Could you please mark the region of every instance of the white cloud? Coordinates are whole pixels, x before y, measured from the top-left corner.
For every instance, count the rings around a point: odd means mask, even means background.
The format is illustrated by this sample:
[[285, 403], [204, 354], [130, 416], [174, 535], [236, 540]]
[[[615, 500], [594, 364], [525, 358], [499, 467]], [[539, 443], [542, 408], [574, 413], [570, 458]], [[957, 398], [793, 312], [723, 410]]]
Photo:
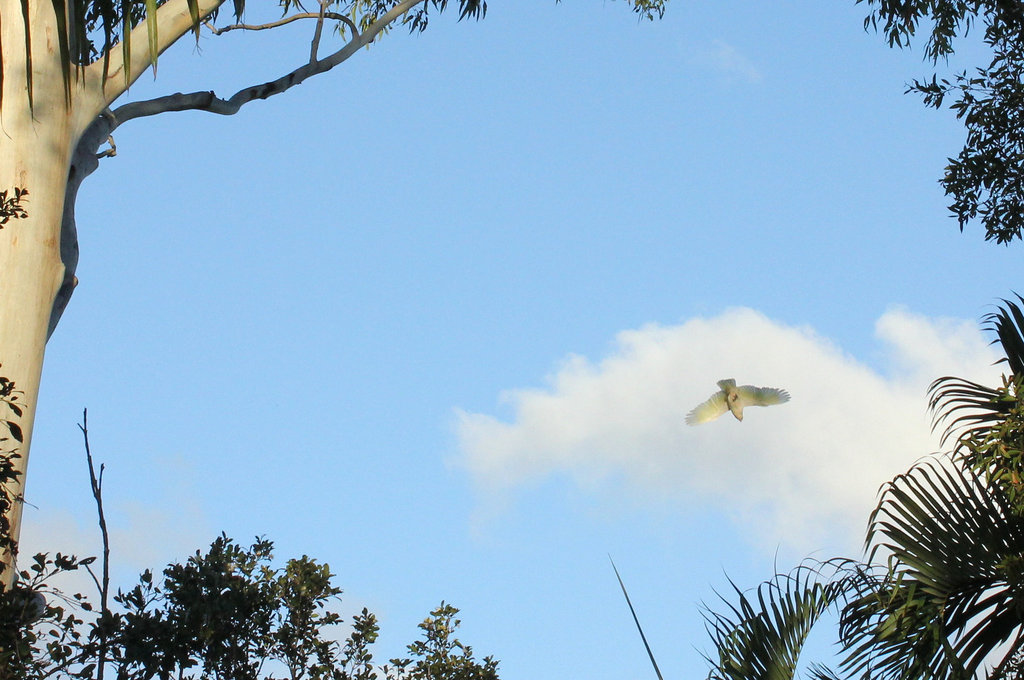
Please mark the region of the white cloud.
[[[766, 546], [784, 545], [807, 551], [837, 544], [856, 547], [880, 484], [938, 447], [926, 409], [926, 387], [936, 376], [953, 375], [991, 383], [998, 379], [995, 353], [973, 322], [928, 318], [892, 308], [877, 321], [876, 333], [888, 371], [883, 375], [808, 328], [777, 323], [754, 310], [740, 308], [710, 319], [695, 319], [678, 326], [651, 325], [618, 333], [615, 350], [597, 364], [571, 355], [541, 389], [515, 389], [500, 395], [514, 412], [510, 423], [489, 415], [457, 411], [460, 459], [486, 498], [495, 499], [525, 484], [565, 474], [588, 494], [611, 494], [621, 483], [637, 497], [713, 505], [728, 512]], [[693, 428], [682, 422], [687, 411], [716, 391], [715, 381], [729, 376], [741, 383], [787, 388], [793, 399], [785, 405], [749, 409], [742, 424], [727, 416]]]

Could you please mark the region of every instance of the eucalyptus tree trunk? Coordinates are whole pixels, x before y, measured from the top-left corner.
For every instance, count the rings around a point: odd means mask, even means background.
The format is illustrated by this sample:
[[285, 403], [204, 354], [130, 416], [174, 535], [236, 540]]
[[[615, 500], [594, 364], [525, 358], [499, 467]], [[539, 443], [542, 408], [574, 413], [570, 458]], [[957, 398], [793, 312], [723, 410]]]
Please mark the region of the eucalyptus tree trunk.
[[[10, 524], [10, 538], [18, 541], [27, 464], [46, 341], [54, 329], [74, 288], [78, 251], [74, 206], [79, 184], [98, 167], [99, 148], [124, 121], [173, 111], [196, 110], [231, 116], [247, 103], [277, 95], [341, 64], [399, 22], [417, 31], [426, 27], [428, 6], [442, 12], [448, 0], [315, 0], [316, 11], [307, 11], [300, 3], [282, 2], [286, 16], [270, 23], [253, 25], [241, 23], [242, 0], [233, 0], [236, 23], [219, 28], [206, 24], [216, 36], [231, 30], [258, 31], [304, 20], [313, 27], [307, 60], [275, 79], [246, 87], [223, 99], [211, 91], [177, 93], [109, 108], [144, 70], [154, 64], [158, 55], [218, 9], [227, 0], [167, 0], [153, 12], [157, 0], [88, 0], [83, 6], [106, 8], [104, 55], [84, 51], [92, 62], [78, 64], [74, 55], [85, 46], [83, 17], [70, 14], [84, 3], [63, 0], [0, 0], [0, 198], [27, 190], [15, 219], [4, 219], [0, 200], [0, 376], [16, 383], [18, 406], [11, 407], [0, 388], [0, 437], [10, 432], [0, 451], [17, 444], [17, 480], [2, 488], [16, 502], [4, 516]], [[119, 43], [109, 44], [119, 27], [118, 11], [126, 8], [150, 12]], [[629, 0], [636, 12], [647, 19], [662, 15], [667, 0]], [[12, 584], [14, 555], [0, 543], [0, 586]], [[482, 0], [459, 0], [459, 18], [481, 18], [487, 8]], [[333, 25], [344, 44], [328, 54], [320, 55], [324, 27]]]
[[[42, 0], [0, 0], [0, 69], [3, 73], [0, 94], [0, 191], [28, 190], [21, 206], [25, 213], [0, 225], [0, 374], [15, 383], [21, 413], [0, 414], [15, 424], [8, 443], [17, 445], [19, 478], [7, 490], [15, 500], [10, 516], [11, 536], [16, 542], [20, 532], [22, 499], [46, 341], [55, 326], [74, 285], [77, 254], [73, 208], [78, 185], [97, 165], [95, 150], [104, 138], [79, 146], [89, 131], [101, 130], [106, 109], [152, 62], [145, 21], [133, 30], [132, 51], [127, 56], [118, 45], [109, 53], [108, 72], [104, 78], [102, 60], [80, 68], [70, 62], [60, 34], [69, 17], [57, 19], [53, 3]], [[185, 0], [170, 0], [150, 19], [159, 22], [157, 53], [173, 43], [194, 25]], [[13, 577], [13, 554], [0, 554], [0, 583], [9, 587]], [[200, 1], [201, 17], [218, 7], [224, 0]], [[131, 72], [124, 72], [126, 55]]]
[[[73, 102], [66, 98], [65, 79], [55, 38], [56, 23], [52, 8], [42, 3], [29, 3], [28, 23], [17, 20], [21, 10], [20, 0], [0, 0], [0, 61], [4, 73], [0, 109], [0, 190], [27, 189], [24, 217], [8, 221], [0, 232], [0, 374], [15, 382], [23, 414], [5, 414], [16, 421], [22, 435], [18, 451], [20, 476], [9, 491], [15, 500], [11, 513], [11, 537], [16, 541], [19, 535], [25, 475], [46, 341], [55, 299], [66, 274], [60, 254], [60, 234], [71, 152], [81, 129]], [[14, 570], [6, 567], [0, 577], [5, 587], [10, 585]], [[3, 555], [4, 566], [11, 567], [11, 555]], [[28, 80], [31, 67], [31, 104]], [[31, 44], [31, 59], [25, 48]]]

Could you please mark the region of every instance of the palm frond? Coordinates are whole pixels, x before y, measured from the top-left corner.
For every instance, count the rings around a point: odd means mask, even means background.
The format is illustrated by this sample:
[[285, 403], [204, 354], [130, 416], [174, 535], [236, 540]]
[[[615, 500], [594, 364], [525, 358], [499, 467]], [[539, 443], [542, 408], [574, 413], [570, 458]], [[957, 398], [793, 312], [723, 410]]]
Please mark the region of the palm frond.
[[[1017, 304], [1007, 299], [1003, 299], [1004, 306], [996, 311], [985, 316], [984, 320], [988, 325], [986, 329], [995, 332], [1005, 354], [1005, 361], [1009, 365], [1012, 376], [1024, 376], [1024, 331], [1024, 313]], [[1024, 304], [1024, 298], [1015, 293], [1018, 300]]]
[[[819, 571], [802, 565], [790, 575], [778, 575], [759, 586], [751, 598], [730, 581], [738, 600], [735, 604], [722, 597], [729, 608], [728, 614], [716, 613], [706, 608], [704, 615], [707, 629], [716, 647], [717, 658], [706, 657], [713, 667], [708, 680], [790, 680], [795, 677], [799, 658], [812, 627], [843, 596], [849, 584], [844, 579], [821, 581]], [[814, 677], [835, 677], [832, 671], [822, 666], [814, 666]]]
[[933, 430], [945, 424], [945, 429], [940, 440], [943, 447], [950, 438], [956, 437], [955, 447], [958, 448], [970, 439], [984, 439], [1011, 409], [1013, 403], [1006, 392], [960, 378], [948, 376], [935, 380], [928, 389], [929, 409], [933, 414]]
[[928, 458], [885, 486], [879, 504], [870, 519], [868, 537], [869, 555], [872, 559], [881, 552], [888, 554], [889, 572], [876, 589], [851, 602], [843, 611], [839, 633], [851, 651], [843, 667], [856, 674], [867, 673], [880, 678], [973, 677], [999, 645], [1021, 633], [1022, 618], [1018, 598], [1022, 581], [1014, 571], [1024, 552], [1024, 520], [1014, 513], [1008, 497], [960, 460]]
[[[1024, 312], [1018, 304], [1003, 298], [1003, 305], [983, 318], [985, 330], [993, 332], [997, 337], [992, 343], [1001, 345], [1005, 356], [996, 363], [1007, 363], [1011, 373], [1004, 378], [1003, 388], [992, 388], [964, 379], [947, 376], [934, 381], [928, 389], [929, 408], [933, 415], [933, 429], [945, 424], [941, 440], [942, 445], [955, 436], [955, 448], [960, 448], [970, 441], [980, 441], [986, 439], [1014, 408], [1017, 401], [1017, 388], [1024, 379]], [[1018, 300], [1024, 304], [1024, 299], [1017, 295]]]

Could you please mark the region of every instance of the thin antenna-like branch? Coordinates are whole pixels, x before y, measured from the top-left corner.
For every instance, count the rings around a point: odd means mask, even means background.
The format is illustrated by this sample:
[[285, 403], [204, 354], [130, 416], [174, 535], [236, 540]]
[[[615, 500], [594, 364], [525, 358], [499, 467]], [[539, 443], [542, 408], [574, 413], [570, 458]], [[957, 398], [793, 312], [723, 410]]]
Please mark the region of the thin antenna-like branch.
[[[97, 475], [90, 449], [87, 426], [87, 409], [83, 409], [83, 422], [79, 426], [83, 435], [92, 492], [96, 504], [98, 515], [98, 521], [101, 532], [103, 549], [102, 570], [102, 581], [100, 585], [100, 612], [101, 620], [106, 617], [108, 610], [110, 549], [108, 531], [103, 507], [102, 494], [102, 479], [105, 465], [101, 464]], [[97, 680], [103, 680], [104, 670], [106, 661], [108, 641], [105, 629], [101, 625], [101, 634], [98, 653], [97, 666]]]
[[644, 645], [657, 676], [659, 680], [664, 680], [637, 616], [637, 615], [628, 595], [628, 593], [615, 564], [610, 555], [609, 556], [610, 561], [634, 620]]

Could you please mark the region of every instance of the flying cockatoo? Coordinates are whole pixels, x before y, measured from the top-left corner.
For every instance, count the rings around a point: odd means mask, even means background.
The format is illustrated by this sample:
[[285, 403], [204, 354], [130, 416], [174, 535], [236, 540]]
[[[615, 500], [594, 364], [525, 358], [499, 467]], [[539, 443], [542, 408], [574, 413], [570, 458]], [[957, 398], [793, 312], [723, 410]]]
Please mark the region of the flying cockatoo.
[[755, 387], [750, 385], [736, 386], [734, 379], [725, 379], [717, 382], [720, 390], [694, 409], [687, 415], [685, 420], [688, 425], [696, 425], [716, 419], [727, 411], [731, 411], [736, 419], [742, 421], [744, 406], [766, 406], [784, 403], [790, 399], [790, 395], [784, 390], [764, 387]]

